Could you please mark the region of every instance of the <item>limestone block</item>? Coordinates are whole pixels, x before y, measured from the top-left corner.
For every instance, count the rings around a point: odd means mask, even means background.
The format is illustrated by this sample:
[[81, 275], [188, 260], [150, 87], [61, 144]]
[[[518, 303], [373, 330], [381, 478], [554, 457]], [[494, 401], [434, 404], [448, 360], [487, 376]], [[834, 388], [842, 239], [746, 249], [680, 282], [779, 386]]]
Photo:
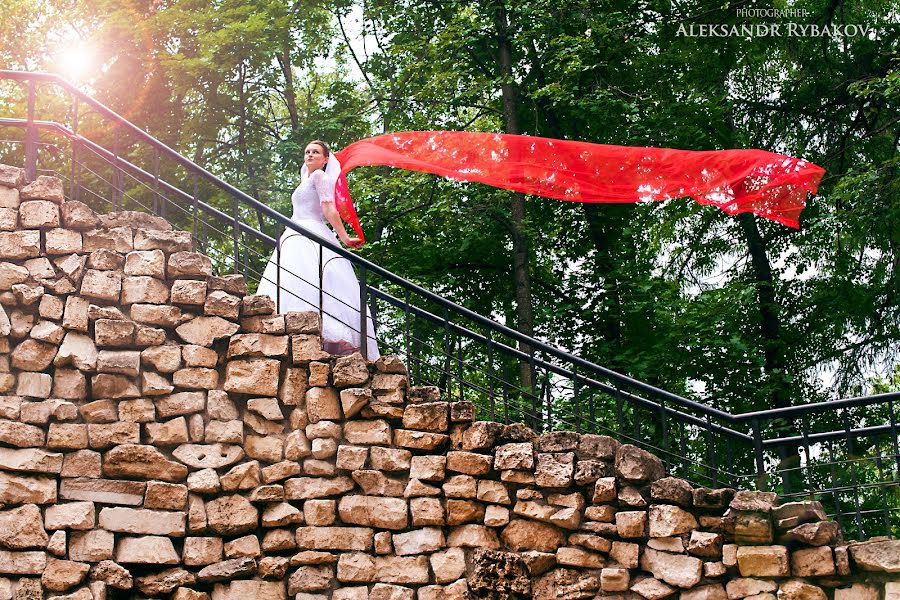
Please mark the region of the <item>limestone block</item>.
[[[62, 479], [59, 494], [61, 499], [82, 501], [131, 506], [138, 506], [143, 502], [146, 486], [144, 482], [99, 479], [91, 477], [79, 477]], [[104, 464], [105, 469], [108, 470], [108, 465]]]
[[37, 427], [13, 421], [5, 420], [0, 420], [0, 442], [13, 446], [22, 448], [35, 447], [41, 447], [44, 443], [44, 434], [43, 430]]
[[0, 262], [0, 290], [11, 290], [13, 285], [20, 284], [26, 281], [29, 277], [29, 273], [26, 268], [9, 262]]
[[206, 302], [207, 288], [207, 282], [200, 280], [177, 280], [172, 283], [171, 294], [171, 301], [173, 304], [198, 305], [202, 305]]
[[0, 547], [18, 550], [29, 549], [43, 549], [47, 547], [49, 540], [43, 526], [40, 509], [35, 504], [25, 504], [25, 505], [6, 510], [0, 510]]
[[203, 568], [197, 575], [198, 581], [206, 583], [220, 581], [224, 581], [253, 574], [256, 569], [256, 563], [255, 559], [248, 557], [226, 560]]
[[280, 362], [273, 359], [251, 359], [249, 360], [232, 360], [227, 363], [225, 376], [224, 389], [229, 392], [249, 394], [256, 396], [277, 396], [278, 388]]
[[114, 303], [119, 301], [122, 288], [122, 274], [117, 271], [103, 271], [92, 269], [87, 269], [81, 283], [80, 294], [85, 297]]
[[367, 388], [348, 388], [340, 391], [340, 395], [341, 407], [345, 418], [352, 418], [357, 414], [371, 402], [373, 398], [371, 390]]
[[64, 190], [62, 182], [59, 178], [45, 175], [39, 175], [35, 180], [23, 186], [20, 190], [21, 200], [45, 200], [57, 205], [64, 203]]
[[347, 442], [351, 444], [370, 445], [391, 445], [391, 429], [386, 420], [358, 420], [347, 422], [344, 427], [344, 436]]
[[0, 259], [9, 260], [21, 260], [40, 256], [40, 230], [25, 230], [21, 231], [0, 232]]
[[69, 558], [74, 561], [95, 562], [112, 559], [114, 547], [114, 534], [104, 530], [96, 529], [91, 531], [79, 532], [74, 532], [70, 535], [69, 550]]
[[900, 573], [900, 540], [880, 540], [851, 545], [848, 550], [859, 568], [867, 571], [894, 573]]
[[177, 327], [175, 331], [184, 342], [206, 347], [210, 347], [217, 340], [234, 335], [239, 329], [239, 325], [216, 316], [209, 317], [204, 316], [193, 319]]
[[405, 529], [408, 524], [408, 513], [406, 500], [396, 498], [384, 498], [373, 496], [366, 496], [353, 495], [341, 497], [338, 508], [341, 520], [345, 523], [394, 530]]
[[166, 537], [152, 536], [143, 536], [139, 537], [122, 537], [116, 545], [115, 556], [116, 562], [126, 564], [169, 565], [179, 564], [180, 559], [170, 539]]
[[9, 551], [0, 549], [0, 574], [25, 575], [39, 575], [45, 570], [47, 562], [47, 556], [45, 552], [41, 551]]
[[445, 513], [443, 505], [437, 498], [420, 497], [410, 499], [410, 509], [412, 526], [440, 526], [446, 523]]
[[[128, 276], [123, 279], [122, 284], [121, 304], [126, 305], [149, 304], [166, 304], [169, 299], [169, 288], [164, 282], [149, 276]], [[151, 317], [147, 310], [142, 310], [132, 311], [132, 318], [139, 322], [153, 324], [162, 324], [168, 326], [172, 326], [179, 323], [177, 316], [172, 320], [167, 320], [161, 323], [161, 319], [158, 315]], [[166, 307], [166, 310], [180, 316], [174, 311], [174, 307]]]
[[[100, 453], [89, 450], [76, 450], [78, 451], [66, 453], [64, 457], [63, 467], [61, 473], [62, 477], [73, 478], [98, 478], [102, 476], [101, 467], [101, 457]], [[85, 446], [86, 444], [86, 431], [85, 433]]]
[[819, 587], [800, 580], [793, 579], [785, 581], [780, 584], [777, 596], [778, 600], [826, 600], [827, 597], [824, 591]]
[[175, 484], [155, 481], [151, 481], [147, 483], [144, 501], [144, 507], [151, 509], [158, 509], [174, 511], [184, 511], [187, 504], [188, 494], [187, 485]]
[[78, 370], [57, 368], [53, 378], [53, 384], [51, 395], [56, 398], [71, 400], [82, 400], [86, 398], [87, 394], [87, 381], [85, 375]]
[[15, 395], [33, 398], [49, 398], [52, 387], [52, 379], [50, 375], [44, 373], [20, 372], [17, 378]]
[[76, 530], [89, 530], [94, 528], [95, 524], [95, 508], [92, 502], [77, 501], [61, 504], [57, 504], [47, 507], [44, 517], [44, 527], [49, 530], [69, 529]]
[[91, 371], [95, 369], [98, 361], [98, 352], [93, 340], [89, 337], [80, 333], [70, 331], [66, 335], [54, 359], [54, 365], [58, 367], [71, 365], [80, 370], [85, 371]]
[[182, 512], [159, 511], [118, 507], [105, 507], [99, 513], [99, 526], [108, 531], [144, 535], [152, 535], [181, 537], [185, 535], [186, 514]]
[[112, 446], [126, 444], [136, 444], [140, 442], [140, 424], [131, 422], [118, 422], [107, 424], [88, 424], [88, 434], [89, 446], [94, 449], [104, 449]]
[[737, 550], [737, 564], [742, 577], [784, 577], [789, 575], [789, 565], [787, 549], [783, 546], [739, 546]]
[[57, 352], [57, 345], [45, 343], [34, 339], [27, 339], [18, 344], [13, 351], [11, 357], [12, 366], [18, 369], [41, 372], [46, 369], [53, 361]]
[[[237, 297], [220, 290], [215, 290], [209, 292], [205, 298], [204, 303], [204, 314], [212, 316], [219, 316], [231, 320], [237, 320], [240, 315], [241, 300]], [[285, 351], [286, 349], [286, 338], [285, 340]]]
[[42, 200], [21, 202], [18, 210], [21, 227], [24, 229], [46, 229], [59, 227], [60, 223], [60, 217], [59, 208], [56, 203]]
[[427, 481], [443, 482], [445, 476], [447, 457], [443, 456], [435, 455], [433, 456], [420, 456], [412, 457], [409, 463], [410, 474], [410, 478]]
[[168, 260], [167, 271], [168, 277], [172, 279], [181, 278], [198, 278], [207, 277], [212, 275], [212, 266], [210, 258], [202, 254], [190, 252], [179, 251], [171, 254]]
[[507, 547], [514, 551], [531, 550], [546, 552], [553, 552], [565, 543], [565, 536], [559, 528], [545, 523], [519, 519], [514, 519], [503, 531], [501, 536]]
[[533, 444], [526, 442], [522, 443], [515, 443], [502, 445], [497, 448], [495, 454], [494, 467], [499, 470], [504, 469], [532, 469], [534, 465], [534, 453]]
[[170, 231], [151, 230], [143, 228], [136, 229], [134, 237], [134, 250], [151, 250], [158, 249], [168, 253], [191, 250], [192, 245], [191, 232], [174, 230]]
[[678, 535], [689, 532], [699, 527], [696, 519], [692, 514], [677, 506], [676, 505], [654, 505], [650, 507], [649, 518], [649, 534], [651, 538], [660, 538]]
[[293, 364], [306, 365], [311, 361], [316, 361], [328, 359], [329, 354], [323, 351], [321, 339], [318, 335], [301, 334], [291, 335], [291, 355]]
[[730, 600], [739, 600], [739, 599], [765, 593], [776, 592], [778, 585], [776, 582], [767, 580], [751, 578], [736, 578], [729, 580], [726, 584], [726, 594]]
[[[104, 454], [103, 471], [105, 475], [115, 477], [119, 476], [143, 479], [153, 479], [170, 482], [177, 482], [186, 480], [188, 469], [182, 464], [169, 460], [158, 450], [151, 446], [125, 444], [115, 447]], [[185, 446], [180, 446], [174, 453], [179, 460], [183, 460], [178, 456], [179, 450]], [[194, 467], [204, 469], [207, 465]]]
[[63, 454], [50, 452], [35, 448], [14, 449], [0, 447], [0, 469], [11, 471], [25, 471], [39, 473], [60, 473], [63, 462]]
[[626, 444], [619, 447], [616, 452], [615, 459], [615, 467], [617, 476], [627, 481], [638, 482], [650, 482], [664, 477], [664, 468], [661, 461], [655, 456], [635, 446]]
[[685, 589], [689, 589], [697, 585], [701, 579], [702, 573], [702, 563], [700, 559], [683, 555], [671, 554], [654, 550], [647, 547], [643, 552], [640, 559], [640, 565], [642, 569], [651, 573], [657, 578], [673, 586]]
[[557, 454], [543, 453], [537, 455], [537, 465], [535, 471], [535, 482], [538, 486], [545, 487], [566, 487], [572, 484], [574, 473], [574, 464], [575, 460], [574, 453], [569, 452]]
[[95, 323], [95, 333], [94, 340], [97, 346], [106, 347], [127, 347], [131, 345], [135, 338], [135, 325], [133, 322], [119, 319], [98, 319]]

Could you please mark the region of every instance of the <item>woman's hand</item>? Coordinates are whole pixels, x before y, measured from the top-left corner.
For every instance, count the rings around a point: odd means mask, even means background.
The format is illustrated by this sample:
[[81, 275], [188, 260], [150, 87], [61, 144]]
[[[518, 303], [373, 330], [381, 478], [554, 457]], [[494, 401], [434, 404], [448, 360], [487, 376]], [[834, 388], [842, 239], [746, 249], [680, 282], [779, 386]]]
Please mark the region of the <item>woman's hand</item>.
[[348, 236], [341, 241], [347, 246], [353, 248], [358, 248], [363, 245], [363, 241], [358, 237], [354, 236], [352, 237]]

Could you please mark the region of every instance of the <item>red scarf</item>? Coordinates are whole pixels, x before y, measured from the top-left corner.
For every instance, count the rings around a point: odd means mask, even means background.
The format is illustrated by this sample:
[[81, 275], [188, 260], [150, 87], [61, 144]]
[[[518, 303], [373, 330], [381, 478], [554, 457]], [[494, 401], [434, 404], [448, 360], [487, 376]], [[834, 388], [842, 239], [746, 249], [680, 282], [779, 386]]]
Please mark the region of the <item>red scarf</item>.
[[617, 146], [517, 135], [450, 131], [414, 131], [380, 135], [355, 142], [335, 154], [343, 168], [335, 186], [338, 211], [362, 239], [362, 233], [344, 175], [355, 167], [381, 165], [431, 173], [461, 181], [474, 181], [527, 194], [578, 202], [628, 203], [658, 201], [690, 196], [700, 203], [714, 205], [731, 215], [750, 212], [794, 228], [799, 228], [799, 217], [809, 193], [815, 194], [825, 170], [805, 160], [756, 149], [740, 150], [696, 151], [661, 148]]

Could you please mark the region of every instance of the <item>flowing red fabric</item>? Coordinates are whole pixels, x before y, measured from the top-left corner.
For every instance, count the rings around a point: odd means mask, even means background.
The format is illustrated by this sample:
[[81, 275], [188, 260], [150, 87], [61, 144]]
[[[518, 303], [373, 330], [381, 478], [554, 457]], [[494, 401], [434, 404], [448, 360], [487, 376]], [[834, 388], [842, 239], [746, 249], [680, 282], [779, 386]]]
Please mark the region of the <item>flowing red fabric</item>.
[[476, 181], [500, 188], [567, 201], [615, 203], [650, 202], [690, 196], [700, 203], [714, 205], [731, 215], [750, 212], [794, 228], [799, 228], [799, 215], [805, 205], [807, 193], [815, 193], [825, 170], [805, 160], [756, 149], [740, 150], [696, 151], [663, 148], [619, 146], [505, 134], [447, 131], [414, 131], [386, 134], [361, 140], [335, 154], [342, 165], [342, 174], [335, 187], [339, 211], [358, 234], [362, 235], [344, 175], [355, 167], [381, 165], [431, 173], [460, 181]]

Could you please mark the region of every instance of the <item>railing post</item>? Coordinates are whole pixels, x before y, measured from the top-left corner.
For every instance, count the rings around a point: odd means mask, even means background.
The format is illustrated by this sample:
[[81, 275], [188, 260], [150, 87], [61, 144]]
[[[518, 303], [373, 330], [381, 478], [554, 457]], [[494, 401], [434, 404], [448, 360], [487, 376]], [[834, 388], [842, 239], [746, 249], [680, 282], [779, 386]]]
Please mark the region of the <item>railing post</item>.
[[240, 230], [239, 207], [238, 198], [233, 195], [232, 210], [233, 244], [234, 272], [236, 274], [240, 274]]
[[36, 82], [33, 80], [29, 80], [28, 85], [27, 118], [27, 124], [25, 144], [25, 174], [26, 182], [31, 182], [36, 180], [38, 148], [38, 131], [34, 124], [36, 95]]
[[196, 173], [193, 177], [192, 210], [192, 235], [198, 247], [202, 252], [206, 252], [205, 244], [205, 240], [201, 240], [200, 236], [199, 213], [199, 182]]
[[318, 262], [318, 286], [319, 298], [318, 303], [320, 328], [322, 329], [319, 333], [323, 335], [323, 343], [324, 341], [324, 293], [323, 289], [324, 271], [324, 260], [323, 258], [324, 248], [320, 243], [319, 247]]
[[159, 149], [154, 147], [153, 173], [154, 177], [154, 182], [153, 189], [154, 193], [153, 204], [153, 209], [154, 213], [161, 217], [165, 218], [165, 213], [164, 204], [159, 193], [160, 167], [160, 160]]
[[359, 276], [360, 288], [360, 351], [364, 359], [368, 357], [367, 349], [368, 345], [367, 314], [367, 310], [368, 306], [367, 301], [367, 270], [363, 264], [360, 268]]
[[79, 116], [78, 114], [79, 104], [79, 99], [76, 95], [73, 99], [73, 107], [72, 128], [73, 136], [71, 140], [70, 186], [70, 191], [69, 198], [73, 200], [77, 200], [79, 193], [80, 170], [76, 167], [78, 160], [77, 154], [78, 144], [77, 140]]
[[118, 209], [122, 208], [121, 204], [120, 173], [120, 168], [118, 163], [119, 159], [120, 142], [116, 126], [114, 125], [112, 129], [113, 137], [112, 149], [113, 157], [112, 166], [113, 170], [111, 179], [112, 189], [112, 197], [111, 202], [114, 208]]
[[761, 491], [765, 491], [768, 489], [766, 472], [765, 471], [765, 461], [763, 451], [762, 438], [759, 419], [754, 417], [751, 422], [752, 424], [754, 451], [757, 476], [757, 488]]
[[582, 432], [581, 414], [581, 407], [579, 397], [579, 386], [577, 369], [577, 365], [573, 363], [572, 369], [573, 377], [573, 405], [575, 421], [575, 430], [578, 434]]

